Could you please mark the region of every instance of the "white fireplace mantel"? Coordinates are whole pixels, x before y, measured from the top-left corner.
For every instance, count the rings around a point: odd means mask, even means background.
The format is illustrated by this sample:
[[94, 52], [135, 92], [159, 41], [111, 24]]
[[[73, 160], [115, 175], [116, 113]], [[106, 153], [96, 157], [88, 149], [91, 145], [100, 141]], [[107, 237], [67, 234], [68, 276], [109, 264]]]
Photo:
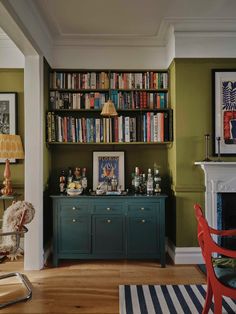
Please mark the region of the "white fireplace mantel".
[[217, 193], [236, 193], [236, 162], [216, 162], [195, 162], [195, 165], [199, 165], [203, 169], [205, 176], [205, 214], [209, 225], [217, 229]]

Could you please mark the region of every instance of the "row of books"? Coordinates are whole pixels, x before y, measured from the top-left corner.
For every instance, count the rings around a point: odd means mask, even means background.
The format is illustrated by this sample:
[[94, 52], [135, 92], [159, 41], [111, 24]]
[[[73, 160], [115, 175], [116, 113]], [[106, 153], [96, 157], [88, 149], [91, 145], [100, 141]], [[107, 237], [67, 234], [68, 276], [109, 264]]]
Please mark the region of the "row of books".
[[159, 112], [155, 114], [152, 112], [148, 112], [138, 117], [118, 116], [113, 119], [107, 118], [86, 118], [84, 117], [80, 118], [72, 116], [63, 116], [56, 114], [53, 112], [48, 112], [47, 117], [47, 134], [48, 142], [55, 142], [90, 143], [100, 143], [147, 142], [153, 142], [155, 143], [169, 141], [168, 122], [169, 117], [167, 113]]
[[149, 72], [131, 73], [117, 72], [113, 72], [111, 73], [110, 74], [110, 88], [115, 89], [167, 89], [168, 87], [168, 74], [165, 72]]
[[151, 72], [153, 71], [139, 73], [135, 72], [110, 72], [112, 73], [101, 71], [103, 72], [59, 72], [55, 71], [50, 73], [50, 89], [71, 89], [75, 90], [84, 89], [146, 89], [168, 89], [168, 73], [164, 72]]
[[57, 109], [101, 109], [103, 105], [108, 99], [108, 94], [98, 92], [92, 93], [67, 93], [65, 92], [61, 93], [57, 91], [50, 91], [50, 102], [49, 100], [50, 109], [54, 110]]
[[123, 92], [115, 90], [111, 90], [111, 100], [114, 102], [116, 109], [164, 109], [168, 107], [168, 93], [162, 92], [151, 92], [141, 91]]
[[77, 72], [73, 73], [69, 72], [55, 72], [57, 71], [50, 73], [50, 88], [57, 89], [108, 89], [109, 87], [109, 82], [108, 73], [103, 71], [101, 72]]
[[[111, 90], [111, 100], [114, 102], [116, 109], [124, 110], [125, 109], [163, 109], [167, 108], [168, 100], [168, 94], [164, 92], [157, 93], [153, 92], [139, 91], [123, 92], [115, 90]], [[73, 93], [65, 92], [61, 93], [55, 90], [50, 92], [50, 109], [54, 110], [57, 109], [101, 109], [103, 105], [108, 98], [108, 93], [102, 93], [98, 92], [92, 93]]]

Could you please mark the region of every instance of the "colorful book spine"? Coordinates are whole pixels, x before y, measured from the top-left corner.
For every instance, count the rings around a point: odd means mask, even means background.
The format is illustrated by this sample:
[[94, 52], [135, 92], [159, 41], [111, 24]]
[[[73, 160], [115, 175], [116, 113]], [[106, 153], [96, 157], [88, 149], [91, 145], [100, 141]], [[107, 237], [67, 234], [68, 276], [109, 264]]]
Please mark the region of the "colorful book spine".
[[130, 117], [126, 116], [125, 119], [125, 126], [124, 124], [125, 128], [125, 142], [130, 142]]

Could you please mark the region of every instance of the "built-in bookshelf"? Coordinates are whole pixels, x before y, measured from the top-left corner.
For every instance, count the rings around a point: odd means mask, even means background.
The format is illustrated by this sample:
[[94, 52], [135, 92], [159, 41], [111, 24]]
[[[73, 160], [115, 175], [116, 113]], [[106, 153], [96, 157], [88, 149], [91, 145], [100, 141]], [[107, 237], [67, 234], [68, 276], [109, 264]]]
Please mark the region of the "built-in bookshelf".
[[[155, 70], [151, 71], [117, 70], [101, 71], [103, 70], [93, 70], [89, 71], [81, 70], [55, 70], [50, 73], [49, 110], [47, 113], [47, 142], [51, 144], [103, 144], [112, 143], [116, 144], [139, 143], [167, 143], [172, 141], [172, 111], [169, 107], [168, 94], [168, 72]], [[109, 98], [114, 102], [118, 115], [117, 117], [107, 118], [100, 115], [103, 105]]]

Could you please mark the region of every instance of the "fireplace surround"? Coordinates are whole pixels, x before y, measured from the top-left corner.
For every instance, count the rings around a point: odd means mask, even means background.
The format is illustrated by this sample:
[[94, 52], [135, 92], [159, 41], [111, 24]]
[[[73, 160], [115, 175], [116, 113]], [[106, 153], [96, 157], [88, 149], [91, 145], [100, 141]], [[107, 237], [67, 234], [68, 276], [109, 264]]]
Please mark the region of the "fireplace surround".
[[209, 225], [214, 228], [219, 228], [219, 217], [217, 220], [217, 204], [219, 193], [236, 193], [236, 162], [216, 162], [195, 162], [195, 165], [199, 166], [203, 169], [205, 177], [205, 215]]

